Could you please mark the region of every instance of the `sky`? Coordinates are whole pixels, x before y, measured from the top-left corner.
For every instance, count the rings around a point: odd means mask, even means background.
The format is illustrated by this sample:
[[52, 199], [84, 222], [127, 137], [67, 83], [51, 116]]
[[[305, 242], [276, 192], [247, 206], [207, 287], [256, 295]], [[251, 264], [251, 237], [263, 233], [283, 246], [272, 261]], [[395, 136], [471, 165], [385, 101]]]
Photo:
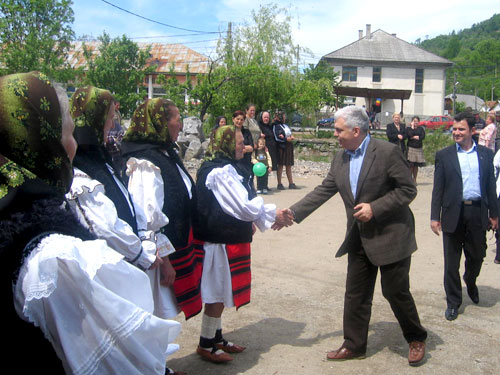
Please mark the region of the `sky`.
[[[302, 53], [300, 65], [315, 64], [323, 56], [357, 40], [360, 29], [365, 36], [366, 24], [371, 24], [371, 32], [380, 29], [392, 34], [408, 42], [413, 42], [464, 29], [489, 18], [500, 11], [500, 4], [490, 0], [461, 0], [447, 1], [425, 0], [410, 1], [392, 0], [358, 0], [354, 1], [324, 0], [297, 1], [273, 0], [280, 8], [286, 8], [292, 18], [291, 25], [294, 44], [307, 48], [308, 52]], [[256, 0], [73, 0], [73, 8], [75, 15], [73, 29], [77, 37], [85, 35], [97, 37], [105, 31], [113, 37], [125, 35], [137, 42], [158, 42], [181, 43], [198, 52], [208, 56], [214, 56], [217, 38], [225, 35], [230, 21], [233, 29], [251, 21], [251, 12], [258, 9], [260, 5], [269, 5], [271, 1], [260, 2]], [[140, 18], [125, 11], [144, 17]]]

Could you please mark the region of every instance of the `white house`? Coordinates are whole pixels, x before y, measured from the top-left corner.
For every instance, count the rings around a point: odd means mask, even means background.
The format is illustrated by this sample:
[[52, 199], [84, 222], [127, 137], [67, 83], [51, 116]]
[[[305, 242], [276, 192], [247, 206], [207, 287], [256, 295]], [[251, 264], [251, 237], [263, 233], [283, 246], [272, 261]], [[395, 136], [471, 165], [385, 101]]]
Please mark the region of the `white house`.
[[366, 34], [363, 38], [363, 31], [359, 29], [359, 39], [351, 44], [330, 53], [322, 57], [342, 76], [342, 82], [337, 94], [352, 97], [355, 104], [380, 113], [380, 120], [382, 124], [389, 123], [393, 112], [402, 112], [406, 118], [412, 115], [426, 116], [443, 114], [444, 110], [445, 85], [446, 81], [445, 69], [454, 64], [448, 60], [424, 50], [382, 30], [377, 30], [372, 33], [370, 25], [366, 25]]

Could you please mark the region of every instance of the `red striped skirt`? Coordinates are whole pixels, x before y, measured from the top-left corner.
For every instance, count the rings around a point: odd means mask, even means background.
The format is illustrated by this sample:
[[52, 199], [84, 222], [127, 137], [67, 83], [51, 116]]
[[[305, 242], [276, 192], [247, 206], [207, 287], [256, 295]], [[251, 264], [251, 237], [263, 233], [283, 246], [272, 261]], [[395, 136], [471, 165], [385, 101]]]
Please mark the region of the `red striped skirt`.
[[175, 253], [169, 255], [169, 259], [176, 272], [176, 277], [173, 286], [173, 290], [179, 307], [185, 315], [186, 320], [198, 314], [202, 308], [202, 303], [200, 287], [203, 264], [203, 242], [194, 240], [190, 234], [189, 245], [181, 249], [176, 249]]
[[226, 244], [226, 250], [230, 269], [233, 297], [234, 303], [237, 309], [244, 305], [248, 304], [250, 301], [251, 287], [251, 270], [250, 266], [251, 262], [250, 251], [250, 243], [243, 243], [239, 244]]

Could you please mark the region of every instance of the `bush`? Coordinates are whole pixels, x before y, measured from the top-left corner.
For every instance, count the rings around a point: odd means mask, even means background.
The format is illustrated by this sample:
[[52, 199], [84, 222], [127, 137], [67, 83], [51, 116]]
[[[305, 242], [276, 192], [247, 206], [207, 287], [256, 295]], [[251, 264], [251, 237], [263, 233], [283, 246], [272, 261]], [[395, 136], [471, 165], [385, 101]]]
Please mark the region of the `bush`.
[[447, 132], [442, 129], [431, 131], [427, 131], [426, 136], [423, 142], [424, 155], [427, 165], [433, 165], [435, 160], [435, 155], [437, 151], [450, 145], [454, 144], [454, 142], [451, 133]]

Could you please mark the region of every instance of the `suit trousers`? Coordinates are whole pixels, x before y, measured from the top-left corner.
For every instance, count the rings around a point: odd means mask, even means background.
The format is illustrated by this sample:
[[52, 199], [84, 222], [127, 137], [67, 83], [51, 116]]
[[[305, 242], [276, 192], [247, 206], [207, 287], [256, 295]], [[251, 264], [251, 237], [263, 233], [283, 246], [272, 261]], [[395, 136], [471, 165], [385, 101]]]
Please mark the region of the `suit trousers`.
[[344, 307], [343, 327], [344, 331], [344, 346], [357, 353], [366, 353], [368, 329], [371, 313], [372, 303], [377, 274], [380, 267], [382, 293], [389, 303], [399, 323], [407, 342], [415, 341], [425, 341], [427, 334], [426, 330], [422, 327], [414, 301], [409, 289], [409, 275], [411, 256], [395, 263], [378, 267], [370, 262], [363, 248], [356, 251], [349, 251], [348, 256], [348, 266]]
[[464, 280], [467, 286], [476, 286], [476, 280], [479, 275], [486, 252], [486, 232], [481, 225], [481, 208], [479, 204], [477, 205], [463, 205], [461, 211], [459, 220], [455, 232], [451, 233], [443, 232], [444, 264], [444, 285], [448, 308], [454, 308], [458, 309], [462, 302], [462, 289], [459, 271], [462, 252], [462, 250], [465, 256], [465, 265]]

